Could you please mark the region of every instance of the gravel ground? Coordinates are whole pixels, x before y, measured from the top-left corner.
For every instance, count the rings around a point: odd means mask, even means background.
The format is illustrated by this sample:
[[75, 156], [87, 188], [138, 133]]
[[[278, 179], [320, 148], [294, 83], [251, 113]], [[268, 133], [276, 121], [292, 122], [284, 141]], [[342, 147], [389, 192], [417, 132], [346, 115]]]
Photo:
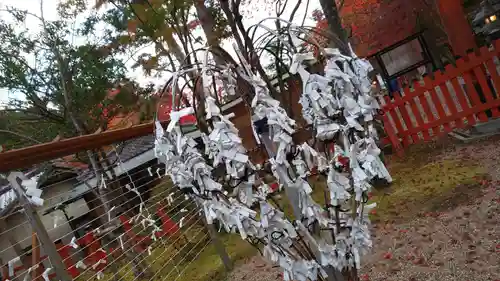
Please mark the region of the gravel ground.
[[490, 180], [478, 180], [477, 186], [469, 186], [457, 187], [455, 202], [445, 202], [444, 211], [429, 213], [408, 223], [396, 224], [374, 225], [374, 248], [372, 253], [366, 260], [362, 270], [361, 280], [383, 280], [407, 280], [411, 281], [424, 280], [442, 280], [473, 281], [500, 280], [500, 142], [498, 138], [465, 145], [456, 145], [449, 144], [436, 149], [435, 158], [429, 160], [451, 159], [477, 162], [487, 171]]
[[427, 213], [424, 217], [416, 219], [406, 224], [396, 224], [374, 225], [374, 248], [372, 253], [365, 261], [362, 271], [362, 280], [407, 280], [411, 281], [424, 280], [444, 280], [473, 281], [500, 280], [500, 227], [499, 188], [492, 188], [491, 183], [486, 183], [480, 191], [483, 195], [466, 206], [460, 206], [449, 211]]
[[[434, 148], [435, 154], [429, 161], [438, 161], [442, 159], [451, 159], [478, 162], [489, 174], [491, 180], [479, 180], [476, 186], [458, 186], [456, 192], [459, 196], [444, 203], [441, 209], [427, 213], [408, 222], [378, 224], [373, 226], [374, 248], [371, 254], [365, 258], [361, 272], [361, 280], [366, 281], [445, 281], [449, 280], [462, 281], [500, 281], [500, 144], [499, 138], [466, 145], [448, 145]], [[279, 269], [268, 264], [259, 256], [254, 256], [235, 268], [227, 280], [242, 281], [281, 280]]]

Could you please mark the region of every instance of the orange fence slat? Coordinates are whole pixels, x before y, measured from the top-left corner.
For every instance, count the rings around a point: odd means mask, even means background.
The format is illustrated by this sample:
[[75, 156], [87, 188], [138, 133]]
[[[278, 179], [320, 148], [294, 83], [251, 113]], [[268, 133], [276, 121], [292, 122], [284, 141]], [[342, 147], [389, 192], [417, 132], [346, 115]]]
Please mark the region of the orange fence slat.
[[[432, 133], [432, 136], [436, 135], [436, 133], [433, 128], [428, 128], [428, 126], [426, 125], [435, 120], [434, 114], [432, 112], [430, 108], [429, 102], [426, 95], [425, 95], [427, 91], [417, 82], [414, 87], [415, 88], [415, 92], [419, 92], [418, 98], [424, 112], [427, 118], [427, 122], [423, 123], [426, 128], [423, 132], [424, 140], [430, 140], [431, 137], [429, 135], [429, 129]], [[430, 80], [431, 79], [427, 79], [423, 81], [425, 82], [426, 80], [428, 84]]]
[[395, 150], [398, 155], [402, 155], [403, 148], [399, 139], [388, 117], [389, 112], [386, 112], [382, 117], [384, 124], [384, 128], [389, 139], [392, 145], [393, 150]]
[[[415, 126], [418, 127], [422, 127], [425, 125], [420, 108], [417, 105], [416, 98], [418, 94], [417, 90], [411, 91], [410, 90], [408, 86], [406, 89], [405, 87], [405, 93], [409, 93], [404, 97], [406, 98], [412, 112], [415, 119]], [[424, 130], [423, 129], [422, 134], [424, 140], [428, 140], [429, 138], [429, 134], [428, 130]], [[416, 141], [421, 141], [418, 137]]]
[[[451, 84], [457, 97], [459, 103], [462, 111], [464, 111], [470, 108], [468, 102], [467, 104], [467, 99], [465, 94], [459, 82], [457, 77], [451, 79]], [[467, 123], [468, 126], [473, 126], [476, 122], [474, 115], [470, 115], [466, 117], [468, 122]]]
[[407, 146], [413, 142], [415, 143], [418, 142], [418, 138], [417, 134], [409, 134], [410, 130], [410, 129], [414, 128], [413, 124], [411, 121], [406, 105], [406, 98], [404, 101], [402, 98], [400, 94], [401, 93], [396, 92], [394, 93], [393, 93], [395, 101], [401, 103], [401, 101], [403, 101], [402, 106], [398, 106], [399, 112], [404, 122], [406, 129], [406, 130], [400, 133], [400, 135], [403, 139], [403, 143], [406, 147]]
[[[472, 107], [479, 106], [481, 103], [479, 96], [474, 86], [470, 73], [469, 74], [468, 72], [463, 74], [463, 77], [466, 84], [466, 91], [469, 98], [471, 99]], [[488, 119], [485, 113], [480, 111], [477, 115], [480, 122], [486, 122]]]
[[[494, 100], [493, 95], [489, 86], [487, 82], [486, 77], [484, 70], [482, 66], [478, 66], [473, 69], [473, 73], [474, 73], [485, 97], [486, 101], [486, 103], [490, 103]], [[491, 109], [493, 117], [499, 117], [500, 113], [498, 110], [499, 109], [495, 107]]]
[[444, 123], [440, 123], [439, 120], [441, 120], [447, 116], [441, 101], [438, 96], [438, 94], [435, 88], [431, 88], [429, 92], [430, 92], [431, 99], [436, 110], [438, 117], [436, 121], [431, 123], [435, 123], [440, 124], [434, 127], [438, 127], [435, 129], [436, 135], [440, 135], [441, 133], [440, 128], [441, 124], [444, 128], [445, 133], [446, 132], [450, 132], [451, 128], [448, 122]]
[[386, 101], [386, 106], [383, 108], [388, 108], [384, 110], [387, 115], [391, 117], [391, 118], [394, 122], [394, 124], [397, 130], [397, 134], [399, 135], [403, 133], [404, 129], [401, 123], [400, 119], [397, 114], [394, 108], [391, 108], [390, 106], [392, 102], [389, 97], [390, 96], [384, 96], [384, 100]]

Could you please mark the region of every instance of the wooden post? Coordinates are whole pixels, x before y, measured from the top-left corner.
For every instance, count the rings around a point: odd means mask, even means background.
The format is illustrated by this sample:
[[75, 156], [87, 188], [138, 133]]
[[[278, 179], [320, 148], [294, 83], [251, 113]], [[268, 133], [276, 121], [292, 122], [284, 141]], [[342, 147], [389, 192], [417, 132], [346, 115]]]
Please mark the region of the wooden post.
[[214, 244], [215, 248], [221, 259], [227, 272], [231, 271], [233, 266], [230, 258], [226, 251], [225, 247], [224, 246], [219, 239], [218, 236], [217, 232], [213, 224], [208, 224], [206, 220], [205, 214], [202, 214], [204, 223], [208, 230], [211, 239], [213, 244]]
[[39, 241], [50, 259], [50, 261], [57, 276], [62, 281], [70, 281], [72, 280], [65, 268], [62, 259], [58, 253], [54, 244], [51, 240], [38, 214], [29, 201], [25, 194], [25, 192], [18, 181], [25, 176], [20, 172], [11, 172], [8, 179], [12, 187], [16, 194], [21, 206], [23, 206], [25, 213], [32, 227], [37, 234]]
[[40, 263], [40, 248], [37, 236], [35, 232], [33, 232], [32, 235], [32, 266], [39, 265], [36, 269], [31, 272], [32, 276], [32, 281], [41, 281], [42, 279], [41, 273], [42, 274], [43, 273], [43, 269], [41, 264]]

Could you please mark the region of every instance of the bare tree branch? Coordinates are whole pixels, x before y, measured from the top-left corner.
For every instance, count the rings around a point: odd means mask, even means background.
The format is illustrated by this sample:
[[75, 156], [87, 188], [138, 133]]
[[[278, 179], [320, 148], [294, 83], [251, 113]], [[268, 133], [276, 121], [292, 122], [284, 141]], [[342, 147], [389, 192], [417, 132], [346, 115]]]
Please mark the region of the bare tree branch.
[[21, 138], [26, 139], [38, 144], [43, 143], [31, 137], [24, 135], [23, 134], [8, 130], [0, 130], [0, 133], [5, 133], [17, 136]]
[[291, 13], [289, 18], [289, 22], [293, 22], [292, 21], [294, 18], [296, 13], [300, 6], [302, 2], [302, 0], [298, 0], [293, 10], [292, 9], [292, 13]]

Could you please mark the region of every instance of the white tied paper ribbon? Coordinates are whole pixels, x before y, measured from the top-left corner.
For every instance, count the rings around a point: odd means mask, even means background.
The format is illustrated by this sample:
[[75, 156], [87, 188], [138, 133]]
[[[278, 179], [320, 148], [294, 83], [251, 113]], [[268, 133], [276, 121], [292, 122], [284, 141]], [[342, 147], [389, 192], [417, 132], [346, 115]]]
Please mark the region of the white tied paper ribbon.
[[13, 277], [15, 272], [14, 273], [15, 264], [21, 261], [20, 257], [17, 257], [13, 259], [8, 262], [9, 272], [9, 277]]
[[49, 275], [49, 272], [53, 269], [51, 268], [47, 268], [42, 274], [42, 276], [45, 281], [50, 281], [50, 279], [48, 275]]
[[348, 178], [344, 175], [340, 173], [333, 168], [329, 170], [327, 181], [327, 185], [329, 189], [330, 197], [330, 201], [331, 205], [335, 206], [339, 206], [343, 202], [347, 200], [351, 197], [349, 192], [347, 191], [350, 187], [350, 183]]
[[251, 165], [248, 157], [246, 154], [246, 149], [243, 147], [241, 139], [239, 138], [237, 129], [227, 120], [223, 120], [214, 122], [214, 128], [208, 137], [203, 137], [206, 147], [206, 154], [208, 154], [210, 158], [214, 160], [213, 166], [215, 167], [222, 163], [225, 163], [227, 174], [234, 178], [239, 178], [243, 176], [247, 167]]
[[[200, 72], [202, 76], [206, 117], [211, 120], [208, 135], [201, 135], [205, 146], [204, 154], [213, 160], [213, 165], [208, 164], [191, 137], [182, 134], [178, 123], [181, 117], [193, 113], [192, 107], [171, 113], [171, 121], [166, 130], [156, 121], [155, 155], [165, 166], [165, 174], [171, 177], [173, 183], [181, 189], [189, 190], [193, 194], [190, 198], [201, 207], [208, 223], [212, 224], [216, 221], [228, 232], [238, 232], [242, 239], [258, 238], [265, 243], [263, 253], [266, 258], [279, 264], [284, 272], [284, 281], [316, 281], [319, 276], [327, 276], [320, 266], [331, 266], [340, 270], [359, 264], [359, 259], [372, 244], [366, 227], [368, 220], [362, 208], [358, 212], [360, 220], [351, 221], [350, 214], [340, 214], [341, 229], [336, 229], [335, 222], [327, 216], [327, 212], [311, 198], [312, 188], [304, 179], [315, 166], [321, 171], [328, 172], [327, 182], [332, 206], [339, 206], [349, 199], [353, 193], [358, 201], [369, 188], [368, 180], [376, 175], [381, 177], [383, 170], [371, 156], [377, 155], [377, 149], [370, 147], [370, 143], [352, 145], [348, 139], [343, 150], [337, 148], [333, 159], [326, 159], [325, 154], [317, 152], [306, 143], [298, 147], [300, 154], [289, 164], [286, 157], [293, 149], [292, 135], [296, 128], [296, 122], [290, 118], [277, 100], [273, 99], [261, 78], [251, 73], [250, 68], [237, 50], [244, 67], [236, 67], [241, 77], [251, 84], [255, 91], [251, 104], [253, 121], [266, 119], [269, 130], [269, 137], [277, 149], [275, 158], [269, 159], [273, 173], [281, 184], [285, 184], [288, 198], [297, 208], [295, 216], [309, 226], [316, 222], [323, 228], [334, 228], [336, 234], [334, 244], [329, 244], [320, 238], [313, 237], [303, 225], [303, 234], [319, 262], [300, 258], [292, 246], [298, 236], [296, 228], [277, 210], [264, 200], [272, 190], [266, 185], [262, 185], [253, 193], [255, 179], [242, 177], [255, 169], [249, 160], [237, 130], [227, 116], [223, 116], [213, 97], [211, 78], [220, 79], [231, 85], [224, 85], [223, 91], [238, 89], [230, 68], [224, 68], [222, 75], [211, 69], [206, 60]], [[363, 131], [362, 121], [372, 121], [376, 105], [367, 88], [369, 62], [343, 55], [337, 49], [327, 49], [326, 54], [331, 56], [325, 68], [325, 75], [309, 74], [302, 63], [315, 58], [310, 54], [294, 54], [290, 72], [299, 74], [303, 80], [303, 116], [315, 129], [319, 140], [335, 140], [353, 131]], [[233, 196], [242, 195], [241, 203], [231, 197], [223, 196], [228, 194], [213, 177], [212, 170], [224, 164], [226, 171], [225, 179], [231, 183], [240, 182], [234, 189]], [[293, 179], [289, 177], [279, 178], [282, 170], [292, 171], [292, 164], [298, 177]], [[260, 204], [260, 216], [249, 207], [254, 201]], [[339, 155], [349, 158], [349, 167], [337, 160]], [[352, 172], [350, 181], [345, 170], [350, 168]], [[173, 201], [170, 195], [167, 199], [169, 206]], [[174, 76], [174, 87], [177, 82], [177, 72]], [[357, 142], [365, 137], [354, 136]], [[368, 125], [368, 135], [372, 131]], [[242, 178], [247, 181], [234, 181]], [[183, 227], [183, 218], [179, 225]]]
[[211, 224], [217, 219], [223, 226], [227, 232], [231, 232], [231, 230], [238, 230], [243, 240], [248, 237], [247, 230], [244, 226], [245, 225], [244, 221], [246, 221], [246, 225], [253, 224], [249, 222], [250, 218], [254, 218], [256, 214], [254, 211], [237, 202], [233, 199], [230, 204], [224, 202], [212, 200], [207, 200], [202, 203], [206, 217], [207, 223]]
[[194, 113], [194, 109], [191, 107], [186, 107], [188, 108], [184, 108], [178, 111], [172, 111], [170, 114], [170, 122], [166, 130], [167, 132], [171, 132], [180, 120], [181, 118]]
[[87, 265], [81, 260], [80, 260], [76, 263], [75, 267], [79, 269], [85, 270], [87, 269]]
[[[366, 138], [366, 139], [359, 141], [356, 145], [359, 152], [357, 158], [361, 164], [362, 168], [366, 171], [367, 176], [371, 179], [375, 177], [379, 177], [381, 179], [385, 179], [389, 182], [392, 182], [392, 178], [389, 173], [387, 169], [381, 160], [379, 156], [381, 151], [376, 145], [374, 139], [370, 138]], [[361, 150], [360, 146], [365, 146], [365, 148]]]
[[78, 245], [76, 237], [72, 237], [72, 238], [69, 245], [75, 249], [78, 249], [79, 247], [79, 245]]
[[104, 175], [101, 176], [101, 177], [99, 189], [106, 189], [107, 187]]
[[28, 281], [30, 279], [31, 275], [30, 273], [34, 270], [38, 268], [39, 266], [40, 265], [36, 264], [33, 266], [28, 268], [27, 272], [26, 272], [24, 277], [23, 280], [24, 281]]
[[45, 201], [41, 198], [42, 190], [38, 188], [38, 183], [40, 176], [41, 175], [37, 175], [29, 179], [22, 180], [21, 185], [25, 187], [26, 189], [26, 194], [29, 201], [34, 205], [38, 207], [39, 207], [43, 206], [44, 202]]

